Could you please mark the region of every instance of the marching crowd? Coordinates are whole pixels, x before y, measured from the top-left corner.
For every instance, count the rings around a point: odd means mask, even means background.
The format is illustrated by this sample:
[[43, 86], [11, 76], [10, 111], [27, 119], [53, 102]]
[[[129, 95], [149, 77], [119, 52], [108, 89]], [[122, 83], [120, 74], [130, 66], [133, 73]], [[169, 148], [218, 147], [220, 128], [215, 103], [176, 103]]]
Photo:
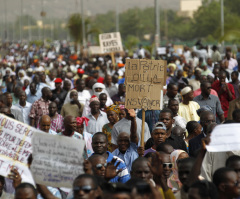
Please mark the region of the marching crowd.
[[[50, 134], [57, 136], [65, 136], [85, 141], [83, 169], [85, 173], [77, 176], [73, 183], [72, 190], [59, 187], [48, 187], [37, 184], [32, 185], [23, 181], [17, 169], [13, 168], [8, 177], [0, 176], [0, 198], [33, 199], [39, 198], [52, 199], [60, 198], [65, 199], [95, 199], [99, 198], [124, 199], [136, 198], [173, 199], [227, 199], [240, 198], [240, 151], [216, 152], [207, 152], [206, 147], [211, 140], [210, 135], [216, 126], [232, 123], [240, 123], [240, 80], [238, 64], [240, 60], [240, 48], [238, 53], [232, 52], [231, 48], [226, 48], [224, 54], [220, 54], [217, 47], [207, 48], [200, 43], [192, 48], [184, 47], [183, 52], [179, 54], [175, 53], [171, 44], [166, 47], [166, 54], [157, 56], [153, 59], [163, 59], [167, 61], [167, 80], [162, 99], [163, 107], [159, 110], [146, 110], [144, 137], [144, 147], [140, 145], [142, 128], [142, 110], [125, 109], [125, 59], [151, 59], [152, 57], [141, 47], [131, 55], [115, 53], [115, 66], [110, 55], [82, 57], [72, 53], [67, 42], [62, 42], [60, 48], [14, 43], [5, 43], [1, 45], [0, 76], [0, 113]], [[35, 157], [29, 156], [29, 167], [31, 167], [31, 159]]]

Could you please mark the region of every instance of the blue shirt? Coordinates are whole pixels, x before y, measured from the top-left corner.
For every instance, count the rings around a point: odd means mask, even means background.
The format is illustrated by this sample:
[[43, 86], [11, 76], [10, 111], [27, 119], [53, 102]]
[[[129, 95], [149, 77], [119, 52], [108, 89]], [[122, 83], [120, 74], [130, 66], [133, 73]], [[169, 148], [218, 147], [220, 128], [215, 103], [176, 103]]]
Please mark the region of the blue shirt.
[[27, 102], [31, 103], [32, 104], [36, 101], [42, 97], [38, 98], [40, 97], [36, 94], [34, 95], [33, 96], [30, 92], [27, 96]]
[[134, 143], [130, 143], [130, 146], [125, 153], [126, 154], [122, 154], [119, 150], [118, 148], [112, 152], [113, 156], [116, 156], [123, 160], [125, 163], [129, 173], [130, 173], [133, 161], [139, 157], [139, 156], [137, 152], [137, 148], [138, 148], [136, 144]]

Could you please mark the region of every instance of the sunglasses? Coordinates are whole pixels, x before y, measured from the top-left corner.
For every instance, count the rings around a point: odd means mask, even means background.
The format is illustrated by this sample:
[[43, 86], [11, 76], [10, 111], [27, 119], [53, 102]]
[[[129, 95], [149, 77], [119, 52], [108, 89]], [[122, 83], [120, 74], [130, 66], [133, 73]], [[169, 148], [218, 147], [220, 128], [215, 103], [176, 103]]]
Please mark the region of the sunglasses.
[[171, 169], [173, 166], [173, 164], [171, 163], [163, 163], [163, 168], [166, 168], [167, 167]]
[[93, 188], [90, 186], [83, 186], [79, 187], [77, 186], [73, 188], [74, 193], [75, 192], [79, 192], [81, 190], [85, 192], [83, 193], [89, 193], [93, 190], [96, 190], [98, 188]]
[[97, 164], [96, 167], [97, 169], [101, 169], [102, 167], [106, 167], [107, 165], [107, 163], [103, 164]]

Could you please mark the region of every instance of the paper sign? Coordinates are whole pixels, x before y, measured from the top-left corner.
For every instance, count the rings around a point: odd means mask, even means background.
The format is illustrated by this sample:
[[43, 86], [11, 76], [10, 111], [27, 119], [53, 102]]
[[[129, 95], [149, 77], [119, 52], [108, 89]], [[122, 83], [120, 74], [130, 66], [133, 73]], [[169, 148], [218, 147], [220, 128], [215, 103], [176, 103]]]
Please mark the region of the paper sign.
[[240, 150], [240, 124], [236, 124], [238, 123], [234, 124], [224, 124], [216, 126], [211, 134], [211, 141], [209, 145], [207, 146], [206, 146], [208, 151], [210, 152], [214, 152], [233, 151]]
[[92, 54], [102, 54], [101, 49], [101, 47], [99, 46], [89, 46], [89, 53]]
[[111, 33], [107, 33], [101, 34], [100, 33], [99, 38], [101, 50], [102, 53], [106, 53], [117, 52], [123, 51], [121, 36], [119, 32], [115, 32]]
[[183, 45], [174, 45], [174, 52], [178, 54], [178, 55], [182, 55], [183, 53], [183, 47], [184, 49]]
[[71, 188], [74, 180], [78, 175], [83, 174], [83, 152], [85, 143], [84, 140], [80, 140], [63, 136], [53, 135], [47, 134], [35, 133], [32, 139], [33, 149], [33, 161], [31, 167], [32, 174], [34, 179], [36, 183], [54, 187], [62, 187]]
[[125, 67], [126, 70], [125, 75], [126, 93], [126, 97], [125, 104], [126, 108], [131, 109], [135, 108], [149, 110], [160, 110], [160, 105], [161, 91], [163, 87], [166, 83], [166, 61], [160, 60], [156, 60], [134, 59], [127, 59]]
[[30, 170], [28, 168], [27, 163], [28, 158], [32, 151], [31, 138], [37, 129], [31, 127], [18, 121], [1, 114], [0, 115], [0, 175], [6, 177], [9, 175], [12, 165], [16, 168], [20, 174], [23, 182], [28, 182], [34, 184], [31, 174]]
[[158, 55], [165, 55], [166, 53], [166, 47], [161, 47], [157, 48]]

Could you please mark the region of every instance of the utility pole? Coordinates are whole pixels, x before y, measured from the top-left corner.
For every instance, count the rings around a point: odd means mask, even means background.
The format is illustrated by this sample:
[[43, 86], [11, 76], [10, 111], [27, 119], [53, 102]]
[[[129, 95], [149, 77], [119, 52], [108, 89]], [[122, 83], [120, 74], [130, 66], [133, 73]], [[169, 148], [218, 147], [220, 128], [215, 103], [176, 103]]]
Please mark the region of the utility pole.
[[160, 45], [160, 26], [159, 15], [160, 17], [159, 12], [159, 0], [155, 0], [155, 43], [156, 51], [157, 53], [157, 49]]
[[82, 18], [81, 16], [82, 20], [82, 42], [84, 49], [86, 46], [86, 40], [85, 25], [84, 10], [84, 0], [81, 0], [81, 12]]
[[7, 39], [8, 37], [8, 29], [7, 25], [8, 27], [7, 23], [8, 19], [7, 21], [7, 5], [6, 0], [4, 0], [4, 12], [5, 18], [4, 16], [5, 20], [4, 18], [5, 23], [4, 21], [5, 26], [4, 37], [4, 39]]
[[223, 38], [224, 34], [224, 0], [221, 0], [221, 35]]
[[22, 42], [22, 27], [23, 13], [23, 0], [21, 0], [20, 3], [21, 4], [20, 6], [21, 10], [20, 21], [19, 23], [20, 25], [19, 29], [20, 27], [20, 42]]
[[118, 0], [116, 0], [116, 32], [119, 32], [119, 5]]

